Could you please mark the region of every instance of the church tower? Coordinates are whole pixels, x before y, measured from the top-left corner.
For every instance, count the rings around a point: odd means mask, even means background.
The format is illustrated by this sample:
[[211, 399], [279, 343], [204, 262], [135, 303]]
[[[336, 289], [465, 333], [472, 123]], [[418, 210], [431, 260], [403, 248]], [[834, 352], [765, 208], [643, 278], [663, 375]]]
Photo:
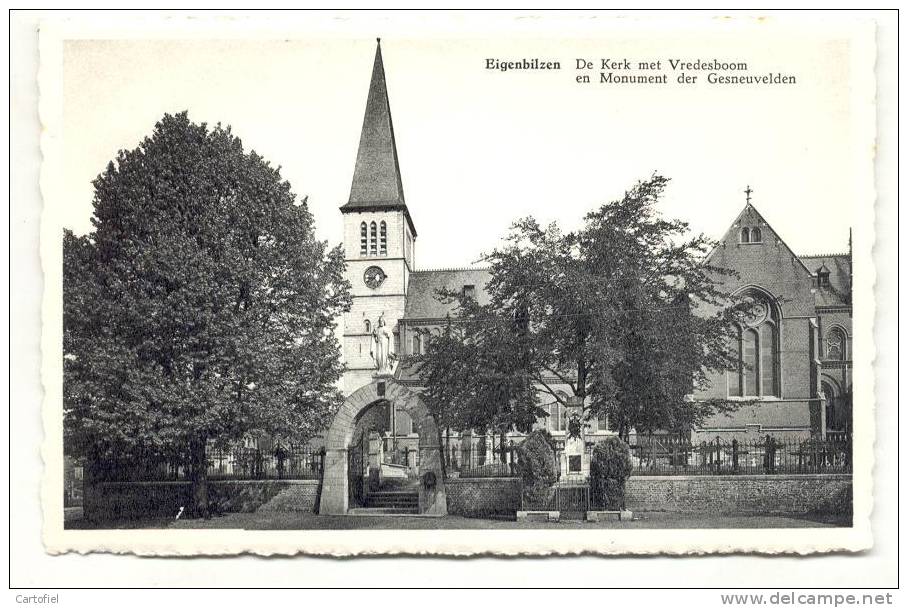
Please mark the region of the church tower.
[[342, 388], [346, 396], [373, 380], [375, 363], [370, 353], [372, 349], [372, 333], [381, 319], [395, 334], [394, 354], [400, 352], [398, 321], [403, 315], [410, 273], [414, 265], [416, 231], [404, 198], [381, 51], [380, 42], [377, 46], [349, 199], [340, 209], [344, 219], [344, 246], [347, 278], [351, 285], [352, 305], [343, 322], [343, 355], [347, 370], [344, 375]]

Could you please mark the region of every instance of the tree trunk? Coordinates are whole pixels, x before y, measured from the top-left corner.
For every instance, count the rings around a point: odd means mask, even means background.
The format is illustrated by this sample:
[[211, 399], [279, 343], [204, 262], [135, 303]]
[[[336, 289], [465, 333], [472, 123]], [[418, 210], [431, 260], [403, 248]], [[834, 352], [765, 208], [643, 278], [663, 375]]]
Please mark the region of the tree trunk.
[[440, 460], [442, 472], [442, 478], [447, 480], [447, 466], [446, 462], [447, 458], [447, 454], [445, 452], [441, 429], [436, 426], [436, 431], [438, 444], [438, 448], [441, 453], [440, 456]]
[[208, 494], [208, 471], [206, 453], [206, 446], [207, 442], [205, 438], [198, 438], [190, 442], [190, 465], [191, 491], [189, 517], [210, 519], [210, 512]]

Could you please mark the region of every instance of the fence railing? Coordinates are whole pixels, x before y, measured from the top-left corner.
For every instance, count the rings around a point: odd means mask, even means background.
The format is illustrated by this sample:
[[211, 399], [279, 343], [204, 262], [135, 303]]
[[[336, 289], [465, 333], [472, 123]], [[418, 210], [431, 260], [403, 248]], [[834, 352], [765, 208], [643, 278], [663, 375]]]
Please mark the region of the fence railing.
[[[323, 452], [300, 448], [280, 448], [268, 451], [255, 448], [238, 447], [226, 449], [210, 446], [206, 452], [208, 478], [212, 480], [305, 479], [320, 479], [323, 466]], [[108, 460], [97, 463], [94, 476], [97, 481], [184, 481], [190, 479], [190, 470], [185, 459], [148, 459], [138, 460]]]
[[[850, 473], [852, 468], [850, 439], [844, 435], [824, 439], [782, 440], [769, 436], [748, 441], [715, 439], [696, 443], [683, 436], [671, 435], [640, 435], [631, 447], [633, 475], [696, 475]], [[503, 443], [497, 438], [480, 436], [467, 443], [449, 446], [445, 451], [449, 473], [453, 472], [461, 477], [509, 477], [517, 475], [517, 442], [508, 439]], [[592, 456], [593, 444], [586, 447], [584, 458], [589, 462]], [[560, 473], [565, 455], [557, 451], [556, 458]]]
[[778, 440], [772, 437], [751, 441], [724, 441], [718, 438], [709, 442], [694, 443], [683, 438], [663, 437], [649, 437], [631, 447], [632, 460], [634, 467], [632, 475], [681, 475], [847, 473], [851, 472], [851, 446], [848, 440]]
[[[636, 443], [630, 447], [634, 475], [723, 475], [746, 474], [850, 473], [852, 469], [851, 444], [847, 437], [800, 440], [780, 440], [770, 437], [749, 441], [715, 439], [708, 442], [694, 443], [683, 436], [637, 436]], [[207, 452], [208, 478], [214, 480], [299, 479], [321, 479], [324, 453], [307, 448], [278, 448], [271, 450], [241, 447], [222, 449], [210, 446]], [[473, 436], [471, 441], [443, 445], [448, 475], [462, 477], [517, 477], [517, 448], [520, 440]], [[184, 460], [144, 459], [130, 462], [112, 460], [96, 464], [94, 479], [100, 481], [144, 481], [189, 480], [189, 470]], [[423, 448], [407, 447], [388, 455], [388, 462], [419, 468]], [[565, 455], [560, 451], [555, 454], [560, 476], [564, 471]], [[587, 444], [584, 457], [590, 462], [593, 446]]]
[[210, 479], [234, 479], [238, 480], [251, 479], [320, 479], [323, 463], [323, 452], [299, 448], [276, 449], [268, 452], [255, 448], [235, 448], [228, 450], [209, 450], [207, 455], [208, 461], [208, 475]]
[[461, 477], [512, 477], [517, 474], [516, 467], [517, 458], [516, 453], [518, 443], [512, 440], [506, 440], [503, 444], [498, 437], [473, 436], [470, 442], [463, 442], [459, 445], [449, 445], [445, 452], [448, 474], [453, 472]]
[[82, 466], [70, 469], [64, 472], [64, 507], [69, 507], [82, 506], [83, 502], [83, 491]]
[[836, 442], [843, 442], [850, 441], [850, 435], [848, 431], [826, 431], [826, 440]]
[[563, 512], [584, 512], [590, 510], [591, 501], [590, 498], [590, 485], [585, 481], [580, 482], [558, 482], [554, 487], [554, 492], [551, 510], [557, 510]]

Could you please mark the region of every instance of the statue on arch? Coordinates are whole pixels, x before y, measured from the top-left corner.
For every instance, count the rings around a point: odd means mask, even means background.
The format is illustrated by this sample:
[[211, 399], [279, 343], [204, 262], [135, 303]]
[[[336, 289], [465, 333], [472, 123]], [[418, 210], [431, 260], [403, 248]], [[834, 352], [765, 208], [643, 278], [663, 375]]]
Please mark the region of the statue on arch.
[[372, 333], [372, 345], [370, 354], [375, 362], [377, 375], [392, 375], [392, 366], [395, 355], [393, 351], [394, 347], [394, 336], [390, 328], [387, 328], [383, 315], [379, 317], [377, 324]]

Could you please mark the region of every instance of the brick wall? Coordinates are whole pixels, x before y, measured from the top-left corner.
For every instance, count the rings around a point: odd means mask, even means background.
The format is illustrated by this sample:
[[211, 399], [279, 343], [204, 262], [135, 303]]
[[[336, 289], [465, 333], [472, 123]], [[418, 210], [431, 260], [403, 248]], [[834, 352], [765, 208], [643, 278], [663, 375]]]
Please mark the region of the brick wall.
[[[96, 521], [145, 517], [176, 516], [181, 506], [188, 507], [190, 500], [190, 483], [186, 481], [170, 482], [101, 482], [85, 486], [84, 501], [84, 517]], [[253, 481], [209, 481], [209, 500], [220, 512], [253, 512], [261, 508], [271, 511], [314, 511], [319, 482], [314, 480], [257, 480]]]
[[735, 515], [742, 514], [761, 514], [852, 513], [852, 475], [736, 475], [729, 476], [633, 476], [628, 479], [626, 490], [627, 508], [633, 511], [664, 511], [682, 513], [705, 513]]
[[470, 517], [482, 517], [486, 518], [506, 516], [512, 518], [520, 506], [520, 480], [516, 478], [458, 478], [445, 480], [448, 514]]

